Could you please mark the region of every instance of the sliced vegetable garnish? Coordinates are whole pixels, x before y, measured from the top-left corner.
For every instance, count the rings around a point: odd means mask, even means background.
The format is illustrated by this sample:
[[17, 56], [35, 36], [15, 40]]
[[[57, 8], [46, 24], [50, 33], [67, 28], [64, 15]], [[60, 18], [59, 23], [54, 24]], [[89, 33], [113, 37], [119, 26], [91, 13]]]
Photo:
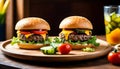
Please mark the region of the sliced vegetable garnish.
[[94, 52], [96, 50], [94, 48], [86, 47], [87, 48], [83, 48], [82, 51], [87, 52]]
[[46, 31], [32, 31], [32, 33], [37, 34], [44, 34], [48, 32]]
[[21, 34], [31, 34], [31, 32], [20, 31]]
[[44, 54], [51, 55], [56, 54], [55, 48], [54, 48], [51, 46], [48, 46], [44, 47], [40, 48], [40, 49]]

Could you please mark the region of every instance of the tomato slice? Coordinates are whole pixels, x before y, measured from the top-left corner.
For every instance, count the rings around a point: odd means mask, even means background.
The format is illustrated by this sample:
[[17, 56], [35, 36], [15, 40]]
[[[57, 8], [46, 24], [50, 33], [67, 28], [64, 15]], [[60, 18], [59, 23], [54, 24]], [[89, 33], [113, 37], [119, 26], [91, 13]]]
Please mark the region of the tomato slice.
[[44, 34], [48, 32], [46, 31], [32, 31], [32, 33], [37, 34]]
[[30, 32], [22, 31], [19, 32], [22, 34], [30, 34]]
[[20, 31], [21, 34], [32, 34], [30, 33], [39, 34], [46, 34], [48, 32], [46, 31], [34, 30], [30, 31]]

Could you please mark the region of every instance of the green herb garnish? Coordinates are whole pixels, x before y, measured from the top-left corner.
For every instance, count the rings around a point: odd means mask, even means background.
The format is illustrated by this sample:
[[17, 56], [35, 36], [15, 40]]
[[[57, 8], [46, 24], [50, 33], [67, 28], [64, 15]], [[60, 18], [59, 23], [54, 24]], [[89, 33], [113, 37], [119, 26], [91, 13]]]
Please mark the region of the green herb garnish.
[[56, 36], [53, 40], [54, 43], [64, 43], [66, 41], [63, 39], [61, 39], [57, 37]]
[[97, 46], [101, 45], [95, 41], [97, 40], [96, 36], [92, 36], [92, 38], [87, 41], [88, 44], [92, 44], [96, 46]]

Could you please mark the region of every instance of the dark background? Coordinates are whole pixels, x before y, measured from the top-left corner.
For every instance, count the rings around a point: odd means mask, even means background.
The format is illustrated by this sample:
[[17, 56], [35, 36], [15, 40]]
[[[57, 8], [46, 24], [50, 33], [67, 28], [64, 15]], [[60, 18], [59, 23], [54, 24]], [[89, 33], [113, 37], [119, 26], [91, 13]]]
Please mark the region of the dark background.
[[[105, 34], [104, 23], [104, 18], [103, 9], [104, 5], [118, 5], [120, 4], [120, 0], [29, 0], [29, 13], [28, 11], [29, 15], [26, 17], [30, 16], [28, 17], [40, 17], [44, 19], [48, 22], [49, 22], [49, 23], [51, 27], [51, 31], [49, 31], [49, 35], [56, 36], [58, 35], [61, 30], [59, 29], [59, 25], [63, 18], [64, 19], [66, 17], [74, 15], [83, 16], [87, 18], [92, 22], [94, 30], [93, 28], [93, 35], [101, 35]], [[13, 15], [15, 16], [16, 19], [17, 17], [17, 15]], [[15, 25], [17, 21], [15, 21], [14, 23]]]

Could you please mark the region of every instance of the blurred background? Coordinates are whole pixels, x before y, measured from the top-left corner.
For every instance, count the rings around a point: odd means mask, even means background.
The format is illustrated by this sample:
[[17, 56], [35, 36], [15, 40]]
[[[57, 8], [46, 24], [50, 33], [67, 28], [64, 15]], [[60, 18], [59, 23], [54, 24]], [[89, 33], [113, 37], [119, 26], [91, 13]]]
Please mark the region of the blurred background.
[[49, 22], [49, 23], [51, 27], [51, 31], [49, 31], [49, 35], [52, 36], [57, 36], [61, 30], [59, 29], [59, 25], [63, 18], [64, 20], [64, 18], [69, 16], [76, 15], [83, 16], [87, 18], [92, 22], [94, 30], [93, 28], [93, 35], [103, 35], [105, 34], [104, 21], [104, 14], [103, 10], [104, 5], [118, 5], [120, 4], [120, 0], [9, 0], [11, 1], [9, 6], [8, 9], [6, 16], [6, 39], [9, 39], [13, 37], [11, 36], [16, 36], [16, 31], [14, 29], [15, 25], [17, 22], [19, 20], [26, 17], [40, 17], [44, 19], [48, 22]]

